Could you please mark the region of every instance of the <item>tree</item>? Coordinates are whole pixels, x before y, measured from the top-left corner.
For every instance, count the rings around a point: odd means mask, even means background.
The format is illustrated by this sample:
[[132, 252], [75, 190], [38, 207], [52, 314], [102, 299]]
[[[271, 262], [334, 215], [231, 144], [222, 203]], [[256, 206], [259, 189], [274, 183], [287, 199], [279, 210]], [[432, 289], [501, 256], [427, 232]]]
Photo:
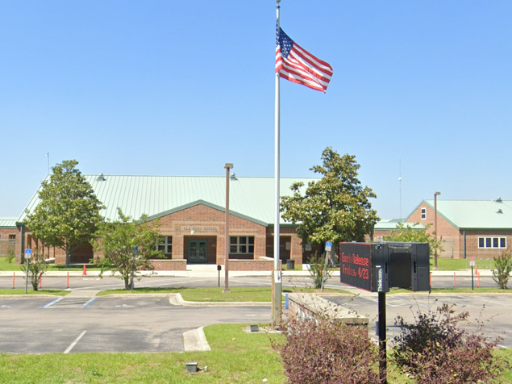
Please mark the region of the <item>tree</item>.
[[43, 181], [39, 194], [40, 202], [33, 212], [27, 216], [26, 225], [33, 235], [37, 238], [46, 246], [58, 247], [66, 252], [66, 264], [70, 264], [70, 254], [78, 247], [90, 243], [93, 234], [102, 218], [100, 211], [104, 206], [97, 198], [91, 186], [75, 166], [79, 163], [75, 160], [66, 160], [52, 168], [53, 173], [48, 180]]
[[135, 248], [138, 247], [135, 258], [135, 276], [140, 276], [140, 270], [152, 270], [153, 266], [150, 259], [155, 258], [162, 257], [162, 252], [155, 249], [159, 239], [159, 234], [158, 229], [159, 225], [158, 221], [148, 221], [146, 215], [143, 215], [140, 220], [134, 221], [128, 216], [124, 215], [121, 209], [118, 208], [119, 221], [101, 223], [93, 241], [93, 247], [96, 252], [102, 252], [104, 257], [101, 259], [96, 259], [93, 261], [101, 266], [100, 278], [106, 271], [119, 272], [119, 277], [125, 282], [125, 289], [130, 289], [132, 284], [133, 254]]
[[437, 254], [444, 250], [441, 246], [441, 241], [436, 241], [435, 236], [432, 234], [427, 233], [427, 231], [432, 225], [430, 222], [425, 228], [419, 229], [413, 228], [420, 223], [415, 223], [411, 226], [406, 226], [402, 223], [398, 223], [396, 228], [389, 236], [384, 236], [384, 240], [388, 241], [405, 242], [415, 242], [428, 243], [429, 245], [430, 255], [435, 254], [437, 249]]
[[291, 187], [293, 196], [286, 196], [281, 199], [281, 209], [283, 219], [297, 225], [297, 232], [303, 243], [323, 244], [327, 241], [331, 241], [335, 244], [342, 241], [365, 241], [365, 235], [371, 233], [374, 225], [378, 219], [376, 211], [371, 209], [370, 198], [375, 198], [376, 194], [368, 187], [363, 188], [357, 177], [360, 166], [355, 160], [355, 156], [346, 154], [342, 157], [329, 146], [322, 153], [323, 166], [314, 166], [310, 170], [323, 175], [322, 180], [310, 182], [305, 190], [302, 182], [294, 183]]

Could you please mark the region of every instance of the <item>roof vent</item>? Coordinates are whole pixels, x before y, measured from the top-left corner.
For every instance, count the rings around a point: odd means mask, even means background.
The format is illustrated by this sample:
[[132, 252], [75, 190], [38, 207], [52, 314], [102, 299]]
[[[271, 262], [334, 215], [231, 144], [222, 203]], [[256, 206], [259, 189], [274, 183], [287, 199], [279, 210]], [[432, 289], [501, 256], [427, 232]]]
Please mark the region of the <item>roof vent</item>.
[[237, 180], [237, 178], [235, 174], [236, 173], [232, 173], [231, 175], [231, 179], [236, 180]]
[[502, 198], [500, 197], [498, 197], [496, 201], [497, 202], [501, 203], [502, 202]]
[[104, 181], [106, 180], [103, 173], [100, 173], [97, 178], [97, 181]]
[[499, 214], [503, 214], [503, 213], [502, 209], [498, 209], [497, 213]]

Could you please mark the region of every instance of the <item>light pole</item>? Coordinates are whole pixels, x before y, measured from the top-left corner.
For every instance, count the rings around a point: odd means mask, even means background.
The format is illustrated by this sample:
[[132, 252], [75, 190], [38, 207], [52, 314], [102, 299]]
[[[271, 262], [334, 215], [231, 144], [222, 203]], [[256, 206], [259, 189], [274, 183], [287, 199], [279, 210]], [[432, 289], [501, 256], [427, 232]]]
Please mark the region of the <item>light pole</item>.
[[131, 293], [133, 293], [134, 287], [134, 279], [135, 269], [136, 259], [136, 255], [138, 251], [138, 247], [135, 247], [132, 251], [133, 258], [132, 271], [132, 277], [131, 275], [132, 280], [131, 289]]
[[[442, 194], [440, 193], [442, 192], [435, 192], [434, 197], [434, 201], [435, 219], [435, 241], [437, 244], [437, 196]], [[439, 269], [438, 268], [438, 262], [437, 247], [436, 245], [435, 252], [435, 270]]]
[[233, 167], [233, 163], [226, 163], [224, 167], [226, 170], [226, 197], [225, 220], [225, 265], [224, 263], [225, 269], [225, 285], [223, 293], [230, 293], [229, 287], [228, 274], [229, 273], [228, 266], [230, 241], [229, 234], [229, 172]]

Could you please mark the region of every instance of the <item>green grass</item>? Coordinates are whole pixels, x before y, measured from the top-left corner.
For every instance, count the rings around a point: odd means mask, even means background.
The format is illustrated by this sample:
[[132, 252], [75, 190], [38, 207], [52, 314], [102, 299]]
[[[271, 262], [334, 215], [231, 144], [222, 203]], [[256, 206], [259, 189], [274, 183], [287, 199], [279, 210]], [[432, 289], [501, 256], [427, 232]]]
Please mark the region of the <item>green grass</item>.
[[[450, 259], [442, 258], [438, 257], [438, 266], [440, 271], [449, 271], [466, 270], [466, 260], [464, 259]], [[434, 257], [430, 257], [430, 268], [433, 272], [435, 264], [435, 260]]]
[[[146, 294], [157, 293], [180, 293], [184, 300], [188, 301], [205, 302], [271, 302], [271, 289], [266, 287], [261, 288], [255, 287], [230, 288], [231, 294], [222, 293], [224, 287], [216, 288], [189, 288], [181, 287], [179, 288], [135, 288], [134, 293]], [[309, 288], [285, 288], [282, 292], [287, 293], [301, 292], [308, 293], [318, 293], [320, 290]], [[117, 289], [115, 290], [108, 290], [100, 292], [98, 296], [117, 294], [129, 294], [131, 290]], [[324, 292], [333, 293], [348, 293], [347, 291], [331, 289], [324, 289]]]
[[[22, 267], [21, 265], [16, 263], [16, 260], [13, 260], [12, 263], [8, 263], [7, 257], [0, 257], [0, 271], [20, 271]], [[83, 265], [69, 265], [71, 266], [48, 264], [48, 271], [83, 271]], [[98, 271], [102, 269], [98, 265], [92, 264], [86, 264], [87, 270], [94, 270]], [[26, 264], [24, 264], [24, 269]]]
[[[68, 295], [70, 291], [63, 290], [41, 289], [37, 291], [35, 291], [32, 289], [28, 289], [26, 294], [33, 295], [50, 295], [63, 296]], [[20, 295], [25, 294], [25, 289], [0, 289], [0, 295]]]
[[[271, 348], [269, 334], [250, 334], [243, 331], [243, 325], [213, 325], [204, 328], [212, 352], [160, 353], [85, 353], [67, 354], [21, 355], [0, 354], [0, 382], [18, 384], [25, 383], [51, 384], [106, 383], [175, 384], [182, 383], [215, 384], [234, 383], [232, 384], [261, 383], [263, 379], [267, 379], [267, 383], [285, 383], [280, 357]], [[186, 362], [197, 362], [200, 369], [208, 365], [208, 372], [186, 373]], [[278, 338], [284, 336], [278, 335], [271, 335]]]

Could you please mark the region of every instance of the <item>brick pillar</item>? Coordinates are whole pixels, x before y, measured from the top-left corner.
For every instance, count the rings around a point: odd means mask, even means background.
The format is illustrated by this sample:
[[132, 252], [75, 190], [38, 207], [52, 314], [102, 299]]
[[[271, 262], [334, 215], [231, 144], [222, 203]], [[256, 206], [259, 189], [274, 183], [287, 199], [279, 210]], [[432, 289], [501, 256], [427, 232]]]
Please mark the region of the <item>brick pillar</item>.
[[216, 245], [216, 264], [218, 265], [222, 265], [224, 271], [225, 257], [225, 235], [218, 234], [217, 236]]
[[185, 250], [184, 243], [184, 236], [182, 235], [174, 235], [172, 238], [172, 259], [184, 259], [184, 248]]

